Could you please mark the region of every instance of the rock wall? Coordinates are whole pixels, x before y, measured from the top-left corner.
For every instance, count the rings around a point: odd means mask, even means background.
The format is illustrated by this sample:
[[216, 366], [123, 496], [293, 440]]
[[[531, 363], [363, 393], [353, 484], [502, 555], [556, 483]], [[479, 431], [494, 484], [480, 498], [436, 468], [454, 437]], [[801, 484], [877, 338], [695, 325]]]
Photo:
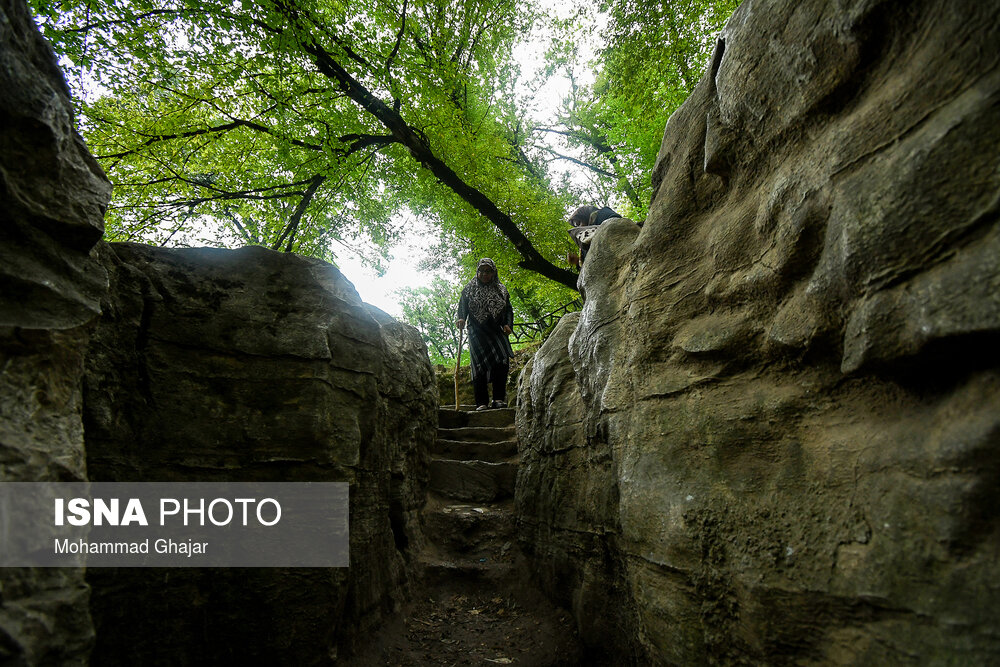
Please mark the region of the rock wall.
[[350, 481], [351, 565], [349, 569], [273, 569], [89, 570], [97, 637], [94, 659], [102, 664], [134, 664], [136, 660], [187, 664], [263, 660], [281, 664], [323, 664], [347, 648], [405, 597], [409, 576], [408, 554], [423, 543], [417, 512], [424, 502], [428, 475], [426, 456], [435, 433], [437, 405], [431, 366], [417, 331], [364, 304], [337, 269], [321, 261], [265, 250], [162, 249], [132, 244], [111, 244], [101, 248], [111, 287], [86, 358], [84, 411], [89, 477], [97, 481]]
[[586, 438], [586, 411], [572, 362], [567, 353], [570, 337], [580, 321], [580, 312], [564, 316], [519, 376], [516, 420], [520, 459], [515, 496], [519, 540], [544, 591], [576, 616], [579, 637], [591, 643], [596, 663], [633, 664], [645, 659], [629, 636], [636, 625], [621, 559], [617, 527], [618, 483], [613, 459], [606, 446], [595, 446]]
[[426, 350], [415, 330], [362, 303], [352, 286], [334, 267], [318, 261], [256, 248], [169, 250], [100, 241], [111, 186], [76, 132], [68, 90], [52, 53], [21, 0], [0, 1], [0, 481], [349, 481], [351, 567], [336, 569], [89, 569], [4, 568], [0, 573], [0, 662], [19, 665], [150, 664], [327, 664], [348, 652], [404, 598], [413, 568], [408, 559], [424, 542], [418, 514], [426, 496], [428, 450], [436, 429], [436, 389]]
[[[1000, 553], [1000, 354], [1000, 7], [996, 3], [858, 0], [847, 2], [746, 0], [724, 29], [705, 77], [668, 123], [653, 179], [656, 192], [644, 227], [623, 220], [602, 226], [579, 280], [587, 300], [578, 322], [565, 321], [521, 377], [519, 431], [524, 447], [516, 499], [526, 542], [546, 590], [573, 607], [585, 639], [626, 651], [639, 663], [982, 664], [1000, 661], [1000, 595], [994, 574]], [[595, 614], [603, 610], [608, 621], [595, 628]]]
[[[103, 213], [110, 196], [110, 184], [77, 135], [68, 91], [50, 48], [39, 34], [24, 3], [16, 0], [0, 0], [0, 337], [0, 481], [78, 481], [86, 478], [81, 405], [82, 358], [107, 280], [106, 271], [88, 255], [103, 233]], [[7, 664], [48, 665], [86, 665], [95, 632], [88, 609], [89, 592], [80, 569], [0, 568], [0, 662]]]

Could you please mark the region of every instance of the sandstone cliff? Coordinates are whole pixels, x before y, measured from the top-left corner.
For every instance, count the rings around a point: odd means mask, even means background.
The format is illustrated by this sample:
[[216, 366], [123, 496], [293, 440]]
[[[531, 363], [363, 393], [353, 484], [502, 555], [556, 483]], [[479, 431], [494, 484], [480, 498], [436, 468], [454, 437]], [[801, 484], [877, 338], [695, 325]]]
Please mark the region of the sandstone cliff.
[[579, 321], [566, 317], [521, 378], [519, 428], [524, 450], [516, 495], [524, 539], [546, 589], [573, 608], [584, 638], [638, 661], [660, 664], [751, 663], [985, 663], [1000, 660], [1000, 593], [997, 588], [1000, 419], [1000, 208], [1000, 9], [996, 3], [746, 0], [723, 31], [707, 74], [667, 125], [654, 176], [656, 192], [644, 227], [623, 220], [601, 227], [579, 281], [587, 300]]
[[86, 574], [76, 569], [3, 569], [0, 573], [0, 662], [27, 665], [249, 663], [324, 664], [356, 643], [399, 605], [415, 569], [409, 558], [424, 542], [417, 514], [426, 496], [428, 450], [436, 429], [437, 396], [426, 350], [417, 332], [361, 301], [353, 287], [334, 267], [318, 261], [256, 248], [170, 250], [100, 241], [111, 186], [75, 131], [67, 88], [53, 56], [21, 0], [0, 0], [0, 427], [0, 481], [342, 481], [350, 483], [351, 567], [336, 569], [90, 569]]
[[406, 559], [424, 539], [416, 515], [426, 495], [427, 453], [435, 433], [437, 406], [431, 365], [417, 331], [364, 304], [339, 270], [321, 261], [261, 249], [163, 249], [133, 244], [108, 244], [99, 253], [110, 275], [110, 289], [87, 352], [83, 402], [89, 476], [97, 481], [350, 481], [350, 569], [280, 569], [90, 570], [86, 576], [93, 589], [92, 610], [98, 629], [93, 659], [101, 664], [132, 664], [138, 656], [145, 661], [220, 662], [251, 658], [279, 663], [321, 664], [379, 621], [404, 598], [412, 571]]
[[[103, 214], [110, 196], [111, 186], [75, 131], [69, 93], [49, 46], [39, 34], [23, 1], [0, 0], [0, 277], [0, 479], [7, 481], [78, 481], [87, 478], [81, 413], [83, 360], [92, 323], [107, 283], [106, 271], [88, 253], [103, 233]], [[81, 569], [0, 568], [0, 663], [68, 665], [85, 664], [95, 634], [88, 610], [88, 592]]]

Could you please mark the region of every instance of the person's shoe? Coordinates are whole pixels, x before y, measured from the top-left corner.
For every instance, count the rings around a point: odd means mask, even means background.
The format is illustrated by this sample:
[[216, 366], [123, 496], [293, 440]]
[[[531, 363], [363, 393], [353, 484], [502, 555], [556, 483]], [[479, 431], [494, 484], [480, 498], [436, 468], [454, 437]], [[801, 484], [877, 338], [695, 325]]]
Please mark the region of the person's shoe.
[[497, 409], [501, 409], [506, 408], [508, 404], [504, 401], [498, 400], [494, 400], [491, 405], [492, 408]]
[[484, 411], [490, 409], [490, 405], [480, 405], [476, 407], [476, 411]]

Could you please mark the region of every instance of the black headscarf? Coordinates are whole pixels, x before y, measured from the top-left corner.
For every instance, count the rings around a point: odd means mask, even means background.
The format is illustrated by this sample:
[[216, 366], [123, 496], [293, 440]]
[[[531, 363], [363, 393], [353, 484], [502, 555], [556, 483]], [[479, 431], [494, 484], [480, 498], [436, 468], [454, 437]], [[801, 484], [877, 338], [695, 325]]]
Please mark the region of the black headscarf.
[[[477, 275], [464, 287], [462, 295], [466, 300], [469, 311], [478, 323], [485, 324], [490, 321], [499, 322], [504, 312], [508, 299], [508, 294], [504, 285], [500, 283], [495, 264], [492, 259], [482, 258], [477, 266]], [[493, 279], [488, 283], [483, 283], [478, 277], [478, 272], [484, 265], [489, 267], [494, 273]]]

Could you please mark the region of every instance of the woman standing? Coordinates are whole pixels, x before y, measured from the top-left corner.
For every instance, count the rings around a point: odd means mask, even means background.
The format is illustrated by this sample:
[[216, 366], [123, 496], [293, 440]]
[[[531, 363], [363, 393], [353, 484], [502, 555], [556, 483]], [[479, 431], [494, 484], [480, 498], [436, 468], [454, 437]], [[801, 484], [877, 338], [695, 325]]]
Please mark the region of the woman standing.
[[[482, 258], [478, 264], [476, 276], [463, 289], [459, 302], [457, 326], [461, 329], [468, 323], [472, 381], [477, 410], [506, 407], [506, 386], [510, 360], [514, 355], [507, 335], [512, 332], [513, 314], [508, 293], [504, 285], [498, 281], [495, 262], [488, 258]], [[489, 402], [488, 383], [493, 385], [493, 403]]]

